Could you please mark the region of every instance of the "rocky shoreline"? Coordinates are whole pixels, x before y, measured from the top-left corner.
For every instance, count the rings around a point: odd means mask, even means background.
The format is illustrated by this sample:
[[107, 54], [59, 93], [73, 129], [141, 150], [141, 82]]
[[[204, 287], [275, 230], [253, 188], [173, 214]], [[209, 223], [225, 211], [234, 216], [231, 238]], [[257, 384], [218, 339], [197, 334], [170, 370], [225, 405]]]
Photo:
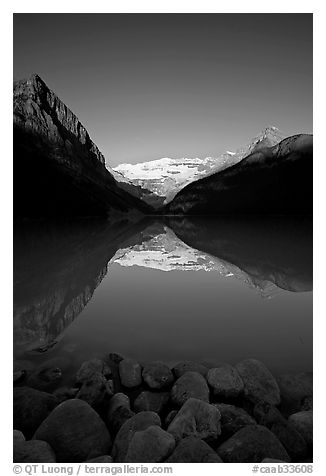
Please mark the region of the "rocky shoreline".
[[313, 444], [312, 373], [288, 374], [274, 377], [263, 363], [254, 359], [246, 359], [233, 366], [225, 363], [216, 363], [184, 361], [172, 367], [162, 362], [141, 363], [112, 352], [101, 359], [96, 358], [82, 363], [70, 387], [58, 387], [50, 393], [51, 383], [57, 381], [60, 369], [50, 369], [29, 380], [26, 369], [14, 367], [13, 459], [15, 463], [89, 462], [100, 463], [185, 463], [260, 462], [264, 461], [311, 462]]

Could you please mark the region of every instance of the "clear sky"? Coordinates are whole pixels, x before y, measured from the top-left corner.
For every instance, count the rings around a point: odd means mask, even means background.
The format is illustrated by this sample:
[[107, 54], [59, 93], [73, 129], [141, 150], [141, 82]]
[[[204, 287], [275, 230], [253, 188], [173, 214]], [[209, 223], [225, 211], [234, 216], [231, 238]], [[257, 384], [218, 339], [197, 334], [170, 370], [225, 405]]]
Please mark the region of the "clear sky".
[[14, 14], [14, 79], [22, 79], [36, 72], [80, 119], [111, 166], [124, 162], [134, 163], [165, 157], [197, 157], [216, 156], [227, 150], [233, 150], [246, 143], [267, 125], [277, 126], [287, 135], [312, 132], [312, 14]]

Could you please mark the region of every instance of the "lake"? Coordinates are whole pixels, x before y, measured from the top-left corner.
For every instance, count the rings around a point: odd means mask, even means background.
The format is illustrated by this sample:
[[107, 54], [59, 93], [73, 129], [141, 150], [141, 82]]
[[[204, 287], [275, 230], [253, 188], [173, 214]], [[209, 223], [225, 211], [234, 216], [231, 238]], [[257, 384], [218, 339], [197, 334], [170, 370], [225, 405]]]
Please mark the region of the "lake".
[[59, 366], [64, 374], [59, 385], [67, 384], [83, 361], [115, 352], [141, 361], [160, 360], [172, 363], [182, 360], [235, 363], [249, 357], [262, 360], [274, 374], [312, 371], [312, 220], [305, 218], [213, 218], [209, 220], [192, 218], [150, 217], [135, 224], [124, 222], [111, 224], [106, 221], [88, 220], [60, 223], [32, 223], [16, 226], [14, 232], [14, 359], [24, 362], [26, 368], [34, 369]]

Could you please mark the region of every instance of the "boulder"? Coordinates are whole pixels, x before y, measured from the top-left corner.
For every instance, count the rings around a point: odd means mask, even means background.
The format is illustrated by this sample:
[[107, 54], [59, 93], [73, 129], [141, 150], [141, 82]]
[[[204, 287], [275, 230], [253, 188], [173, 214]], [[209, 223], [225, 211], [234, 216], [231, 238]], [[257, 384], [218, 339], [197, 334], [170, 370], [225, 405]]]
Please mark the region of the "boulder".
[[76, 396], [76, 398], [86, 401], [90, 406], [96, 407], [102, 404], [105, 398], [111, 397], [113, 395], [113, 391], [111, 381], [106, 380], [102, 373], [95, 373], [89, 377], [84, 379], [81, 387]]
[[142, 431], [152, 426], [161, 426], [161, 421], [159, 415], [153, 412], [141, 412], [128, 419], [121, 427], [117, 434], [113, 444], [112, 455], [114, 462], [124, 462], [125, 460], [130, 442], [136, 432]]
[[240, 362], [235, 366], [244, 384], [244, 395], [250, 402], [255, 403], [261, 400], [265, 401], [274, 405], [278, 405], [280, 402], [280, 391], [277, 383], [274, 377], [262, 362], [254, 359], [248, 359]]
[[273, 405], [267, 402], [261, 401], [257, 402], [253, 409], [253, 415], [256, 421], [261, 425], [265, 426], [270, 429], [273, 424], [282, 423], [286, 422], [286, 420], [278, 409]]
[[221, 433], [221, 429], [220, 420], [221, 416], [219, 410], [214, 406], [201, 400], [193, 398], [189, 398], [181, 408], [170, 424], [167, 430], [169, 432], [174, 436], [177, 442], [188, 436], [193, 436], [213, 443]]
[[135, 412], [146, 411], [152, 411], [156, 413], [160, 413], [169, 400], [169, 392], [158, 392], [142, 391], [135, 400], [133, 405]]
[[141, 385], [142, 381], [141, 370], [142, 370], [140, 365], [137, 361], [130, 359], [123, 359], [119, 364], [119, 372], [121, 383], [124, 387], [128, 388], [132, 388]]
[[217, 448], [217, 452], [224, 462], [237, 463], [252, 463], [261, 462], [265, 457], [274, 458], [289, 462], [290, 460], [289, 456], [281, 443], [272, 432], [265, 427], [260, 425], [249, 425], [244, 427], [237, 432], [230, 438], [223, 443]]
[[76, 398], [77, 393], [79, 392], [79, 388], [70, 387], [72, 388], [66, 387], [61, 387], [57, 389], [52, 393], [57, 397], [59, 403], [61, 403], [69, 399]]
[[243, 393], [244, 385], [242, 380], [237, 370], [233, 366], [229, 365], [225, 365], [217, 368], [213, 368], [209, 370], [206, 377], [207, 381], [213, 392], [214, 396], [220, 399], [229, 399], [236, 398]]
[[171, 401], [176, 405], [180, 407], [190, 398], [194, 398], [205, 401], [205, 402], [209, 402], [209, 389], [207, 383], [205, 379], [202, 375], [197, 372], [188, 371], [181, 376], [174, 384], [171, 391]]
[[134, 416], [134, 412], [130, 410], [130, 404], [129, 397], [122, 393], [118, 393], [113, 395], [109, 402], [109, 406], [107, 415], [109, 427], [115, 435], [124, 423], [133, 416]]
[[184, 374], [189, 371], [195, 372], [199, 373], [205, 377], [208, 371], [207, 367], [199, 363], [191, 361], [182, 361], [175, 365], [172, 370], [176, 378], [179, 378]]
[[300, 411], [313, 411], [313, 397], [311, 396], [306, 396], [308, 397], [304, 397], [301, 403]]
[[232, 405], [222, 403], [220, 404], [215, 404], [219, 411], [221, 415], [221, 434], [223, 438], [228, 438], [245, 426], [252, 425], [256, 423], [254, 419], [243, 409]]
[[27, 441], [18, 441], [14, 442], [13, 451], [13, 463], [55, 463], [56, 459], [55, 455], [51, 447], [46, 441], [33, 440]]
[[302, 410], [302, 404], [306, 397], [313, 397], [313, 376], [312, 372], [304, 372], [306, 373], [290, 374], [284, 374], [278, 377], [277, 382], [280, 390], [281, 398], [281, 403], [282, 411], [288, 414], [294, 413]]
[[223, 462], [216, 452], [206, 443], [202, 440], [193, 436], [189, 436], [181, 440], [169, 458], [164, 463], [221, 463]]
[[306, 457], [307, 451], [307, 445], [302, 435], [293, 427], [286, 421], [282, 423], [280, 422], [275, 423], [271, 426], [271, 430], [283, 445], [290, 457], [292, 461], [302, 461]]
[[31, 437], [35, 431], [42, 422], [59, 403], [56, 397], [48, 393], [27, 387], [16, 387], [13, 391], [13, 427], [18, 430], [22, 431], [27, 438]]
[[90, 360], [83, 362], [76, 375], [76, 383], [82, 383], [88, 380], [94, 376], [94, 374], [98, 374], [102, 375], [105, 379], [109, 379], [112, 375], [111, 369], [105, 361], [95, 358]]
[[143, 369], [142, 374], [144, 382], [152, 389], [156, 390], [165, 388], [170, 387], [174, 380], [172, 372], [169, 367], [165, 364], [161, 362], [152, 362], [146, 364]]
[[151, 426], [144, 430], [136, 432], [132, 438], [129, 444], [126, 456], [124, 461], [132, 463], [159, 463], [163, 461], [171, 454], [175, 447], [175, 441], [173, 436], [156, 425], [155, 426]]
[[306, 442], [309, 448], [312, 448], [313, 444], [313, 411], [302, 411], [291, 415], [288, 419], [289, 424], [297, 430], [302, 436]]
[[14, 444], [16, 442], [25, 441], [25, 437], [23, 433], [21, 431], [17, 430], [14, 429], [13, 432], [13, 440]]
[[104, 423], [99, 416], [88, 403], [79, 399], [72, 399], [64, 402], [57, 406], [43, 422], [35, 433], [33, 439], [39, 439], [48, 442], [55, 452], [58, 462], [81, 462], [94, 457], [100, 456], [109, 452], [111, 447], [111, 440], [110, 435]]

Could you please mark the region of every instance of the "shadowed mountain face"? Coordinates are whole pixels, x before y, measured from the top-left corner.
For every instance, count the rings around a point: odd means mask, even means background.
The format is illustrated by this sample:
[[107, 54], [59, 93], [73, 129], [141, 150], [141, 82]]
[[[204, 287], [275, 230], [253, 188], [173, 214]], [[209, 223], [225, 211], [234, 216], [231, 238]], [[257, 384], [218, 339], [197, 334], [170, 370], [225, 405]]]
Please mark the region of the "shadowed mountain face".
[[110, 172], [106, 169], [104, 157], [90, 138], [88, 133], [78, 119], [67, 107], [46, 85], [39, 76], [33, 75], [30, 79], [14, 82], [14, 217], [84, 216], [94, 215], [115, 218], [117, 213], [139, 214], [150, 211], [150, 207], [120, 188]]
[[186, 215], [235, 214], [312, 214], [312, 205], [313, 195], [312, 191], [313, 181], [312, 175], [313, 171], [313, 136], [301, 134], [287, 138], [273, 147], [266, 147], [262, 144], [249, 155], [232, 167], [210, 176], [192, 183], [179, 192], [172, 202], [165, 209], [166, 213]]
[[192, 217], [188, 217], [183, 219], [177, 218], [169, 220], [169, 225], [173, 230], [177, 237], [184, 241], [187, 245], [216, 257], [239, 268], [250, 277], [251, 281], [263, 289], [265, 282], [273, 283], [279, 288], [294, 292], [312, 291], [312, 221], [309, 217], [283, 218], [278, 217], [266, 219], [245, 218], [237, 219], [232, 218], [208, 219]]
[[[265, 297], [271, 297], [280, 288], [295, 292], [312, 290], [311, 222], [307, 221], [276, 220], [267, 222], [255, 221], [216, 220], [212, 221], [174, 218], [166, 222], [147, 219], [131, 226], [124, 222], [109, 225], [106, 221], [92, 221], [62, 224], [37, 224], [20, 226], [15, 229], [14, 252], [14, 340], [17, 352], [36, 349], [45, 350], [57, 341], [66, 329], [78, 316], [92, 298], [95, 290], [113, 266], [149, 268], [164, 271], [182, 271], [189, 272], [206, 271], [215, 272], [225, 280], [238, 279]], [[112, 309], [110, 302], [105, 302], [109, 320]], [[196, 292], [200, 291], [200, 280]], [[167, 291], [162, 287], [162, 294]], [[134, 314], [131, 306], [130, 315]]]
[[228, 151], [217, 157], [207, 157], [203, 159], [197, 158], [182, 158], [176, 159], [170, 158], [166, 158], [135, 164], [121, 164], [114, 168], [112, 171], [116, 180], [130, 192], [156, 208], [158, 208], [171, 201], [180, 190], [190, 183], [228, 168], [237, 163], [245, 157], [254, 152], [267, 147], [271, 147], [279, 143], [285, 136], [275, 127], [267, 127], [247, 144], [234, 152]]

